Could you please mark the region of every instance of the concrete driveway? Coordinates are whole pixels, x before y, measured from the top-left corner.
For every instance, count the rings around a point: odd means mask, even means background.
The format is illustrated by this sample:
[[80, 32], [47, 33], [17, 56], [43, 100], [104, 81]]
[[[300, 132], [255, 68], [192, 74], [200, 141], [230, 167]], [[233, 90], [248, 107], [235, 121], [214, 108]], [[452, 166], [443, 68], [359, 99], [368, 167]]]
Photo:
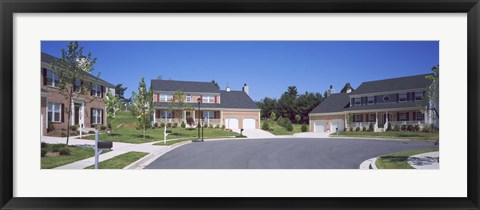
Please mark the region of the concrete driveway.
[[304, 132], [300, 133], [298, 133], [292, 134], [296, 137], [309, 138], [329, 138], [330, 133], [324, 132]]
[[[243, 131], [243, 135], [247, 136], [247, 138], [274, 138], [277, 137], [269, 132], [259, 129], [246, 129]], [[240, 132], [239, 128], [238, 130], [234, 130], [234, 132], [236, 132], [240, 133]]]
[[399, 141], [377, 140], [344, 139], [284, 138], [272, 138], [270, 139], [251, 139], [214, 141], [188, 144], [180, 147], [167, 153], [155, 160], [144, 168], [151, 169], [358, 169], [360, 164], [365, 160], [382, 155], [395, 152], [436, 147], [433, 143], [420, 141]]

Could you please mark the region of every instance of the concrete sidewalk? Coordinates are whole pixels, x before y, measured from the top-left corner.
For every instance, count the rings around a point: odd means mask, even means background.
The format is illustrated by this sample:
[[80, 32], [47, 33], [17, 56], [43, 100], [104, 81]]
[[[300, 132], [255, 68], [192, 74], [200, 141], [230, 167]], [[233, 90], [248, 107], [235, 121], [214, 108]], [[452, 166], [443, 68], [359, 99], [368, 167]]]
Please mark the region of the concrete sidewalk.
[[[246, 129], [241, 133], [245, 136], [247, 136], [247, 138], [275, 138], [276, 136], [269, 132], [259, 129]], [[239, 133], [240, 133], [240, 129], [235, 129], [232, 131]]]
[[418, 169], [439, 169], [439, 163], [438, 161], [439, 153], [438, 151], [436, 152], [431, 152], [419, 154], [411, 156], [408, 158], [408, 162], [413, 168]]

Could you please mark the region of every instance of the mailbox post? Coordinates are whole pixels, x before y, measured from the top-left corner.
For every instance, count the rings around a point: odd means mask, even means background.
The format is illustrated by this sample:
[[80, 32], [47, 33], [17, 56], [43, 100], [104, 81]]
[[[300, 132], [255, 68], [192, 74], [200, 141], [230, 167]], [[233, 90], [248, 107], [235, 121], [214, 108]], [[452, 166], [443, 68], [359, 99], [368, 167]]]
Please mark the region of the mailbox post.
[[98, 130], [95, 130], [95, 144], [94, 148], [95, 152], [95, 169], [98, 169], [99, 157], [100, 152], [104, 150], [109, 150], [113, 147], [113, 143], [108, 141], [103, 141], [99, 140], [99, 134]]
[[167, 130], [166, 126], [165, 125], [164, 132], [164, 144], [166, 144], [166, 140], [168, 135], [172, 133], [172, 131], [171, 130]]
[[82, 136], [83, 124], [80, 124], [79, 132], [80, 136], [80, 138], [84, 137]]

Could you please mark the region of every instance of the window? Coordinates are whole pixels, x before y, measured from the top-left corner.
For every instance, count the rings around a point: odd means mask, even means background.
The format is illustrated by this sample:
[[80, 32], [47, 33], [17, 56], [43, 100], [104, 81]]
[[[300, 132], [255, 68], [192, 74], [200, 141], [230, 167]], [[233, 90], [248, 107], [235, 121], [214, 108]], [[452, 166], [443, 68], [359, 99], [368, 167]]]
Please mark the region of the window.
[[354, 122], [361, 122], [362, 121], [361, 116], [360, 114], [355, 114], [354, 116], [354, 120], [353, 118]]
[[171, 94], [161, 94], [160, 97], [160, 101], [163, 102], [169, 102], [173, 101], [173, 95]]
[[161, 116], [159, 117], [166, 119], [164, 118], [171, 119], [173, 115], [172, 116], [172, 111], [161, 111]]
[[100, 109], [93, 108], [92, 111], [92, 118], [91, 120], [92, 124], [102, 124], [102, 110]]
[[387, 95], [386, 94], [383, 98], [384, 103], [385, 102], [388, 102], [390, 99], [391, 98]]
[[212, 111], [203, 111], [202, 117], [205, 119], [205, 118], [208, 119], [214, 119], [214, 112]]
[[187, 102], [192, 102], [192, 96], [190, 95], [186, 95], [185, 100]]
[[81, 92], [81, 83], [80, 79], [75, 79], [74, 84], [74, 86], [73, 87], [75, 92]]
[[369, 117], [368, 118], [369, 122], [376, 122], [376, 118], [375, 114], [370, 114], [368, 115]]
[[61, 103], [48, 102], [48, 122], [61, 122], [61, 107], [62, 107]]
[[406, 102], [407, 100], [407, 94], [405, 93], [400, 93], [399, 96], [399, 102]]
[[46, 76], [47, 82], [45, 83], [49, 86], [56, 87], [58, 87], [59, 83], [59, 76], [55, 74], [52, 70], [48, 69], [47, 72], [47, 78]]
[[400, 114], [399, 112], [399, 117], [398, 121], [406, 121], [407, 119], [407, 113], [403, 112], [401, 112]]
[[424, 114], [421, 112], [417, 112], [415, 113], [416, 115], [416, 121], [423, 121], [424, 119]]
[[214, 96], [208, 95], [207, 96], [203, 96], [202, 98], [202, 102], [205, 103], [214, 103]]
[[93, 84], [91, 90], [91, 94], [92, 96], [101, 97], [101, 92], [102, 94], [101, 87], [99, 84]]
[[418, 101], [423, 100], [423, 92], [422, 91], [418, 91], [416, 92], [415, 93], [415, 100]]
[[361, 98], [354, 98], [354, 101], [355, 105], [361, 105]]
[[374, 96], [368, 96], [368, 104], [374, 104]]

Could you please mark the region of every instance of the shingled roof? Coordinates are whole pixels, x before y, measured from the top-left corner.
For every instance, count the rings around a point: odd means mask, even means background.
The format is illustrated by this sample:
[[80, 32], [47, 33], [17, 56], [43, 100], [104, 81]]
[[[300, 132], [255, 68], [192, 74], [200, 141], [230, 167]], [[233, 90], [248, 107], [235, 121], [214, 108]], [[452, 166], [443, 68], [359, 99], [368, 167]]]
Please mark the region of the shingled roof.
[[347, 108], [349, 104], [349, 94], [345, 93], [338, 93], [336, 94], [332, 94], [323, 100], [318, 106], [313, 109], [310, 113], [326, 113], [341, 112], [345, 111], [345, 108]]
[[[220, 104], [210, 103], [201, 103], [200, 107], [203, 109], [205, 108], [209, 108], [216, 109], [214, 108], [223, 109], [259, 109], [257, 105], [255, 103], [245, 92], [241, 91], [225, 91], [221, 90], [220, 92], [221, 96], [220, 100]], [[168, 102], [155, 102], [154, 105], [159, 108], [164, 108], [168, 107]], [[194, 108], [198, 107], [196, 103], [190, 105]]]
[[180, 90], [186, 92], [195, 92], [216, 93], [220, 93], [220, 91], [213, 83], [209, 82], [203, 82], [185, 81], [167, 80], [163, 80], [153, 79], [155, 80], [151, 80], [151, 86], [154, 91], [175, 91]]
[[375, 81], [363, 82], [356, 90], [351, 93], [353, 95], [362, 94], [366, 94], [378, 92], [385, 92], [396, 91], [407, 90], [427, 88], [431, 84], [431, 80], [427, 79], [426, 76], [433, 74], [423, 74], [421, 75], [410, 76], [404, 77], [396, 78], [380, 80]]
[[[41, 54], [41, 61], [47, 63], [51, 65], [55, 62], [56, 57], [53, 56], [43, 52]], [[90, 79], [95, 80], [102, 85], [104, 85], [110, 88], [115, 88], [115, 85], [112, 84], [106, 81], [96, 77], [97, 76], [94, 76], [89, 73], [87, 75]]]

